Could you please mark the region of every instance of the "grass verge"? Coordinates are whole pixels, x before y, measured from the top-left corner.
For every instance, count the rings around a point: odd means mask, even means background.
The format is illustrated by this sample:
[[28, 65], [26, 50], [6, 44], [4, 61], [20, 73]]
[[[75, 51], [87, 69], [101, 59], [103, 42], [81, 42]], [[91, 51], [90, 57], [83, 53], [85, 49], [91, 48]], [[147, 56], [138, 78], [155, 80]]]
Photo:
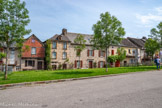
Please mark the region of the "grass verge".
[[48, 71], [44, 70], [38, 71], [39, 70], [28, 71], [24, 71], [14, 72], [8, 75], [8, 79], [6, 80], [4, 80], [2, 71], [1, 73], [0, 71], [0, 85], [5, 84], [16, 83], [27, 82], [40, 81], [53, 80], [64, 79], [75, 78], [86, 77], [102, 75], [116, 74], [132, 72], [138, 72], [145, 71], [154, 70], [157, 68], [154, 66], [141, 66], [137, 67], [128, 67], [110, 68], [109, 68], [107, 73], [105, 70], [105, 68], [95, 69], [85, 69], [67, 70], [62, 70]]

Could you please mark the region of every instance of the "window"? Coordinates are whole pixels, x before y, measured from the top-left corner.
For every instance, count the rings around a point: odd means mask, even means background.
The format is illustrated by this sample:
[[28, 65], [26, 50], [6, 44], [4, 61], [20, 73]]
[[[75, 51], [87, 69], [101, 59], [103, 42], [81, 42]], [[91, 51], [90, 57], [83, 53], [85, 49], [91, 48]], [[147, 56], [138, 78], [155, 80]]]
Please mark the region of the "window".
[[105, 55], [105, 51], [99, 51], [99, 57], [104, 57]]
[[52, 57], [54, 59], [58, 58], [57, 57], [56, 52], [53, 52]]
[[67, 43], [65, 41], [63, 44], [63, 49], [67, 49]]
[[25, 60], [25, 67], [29, 66], [34, 67], [35, 67], [35, 60]]
[[35, 41], [34, 37], [33, 39], [32, 37], [32, 43], [36, 42]]
[[34, 47], [32, 47], [31, 54], [36, 54], [36, 48]]
[[131, 54], [131, 49], [128, 49], [129, 54]]
[[93, 56], [93, 50], [89, 50], [89, 56]]
[[80, 49], [77, 49], [76, 54], [76, 56], [80, 56], [78, 55], [82, 56], [81, 55]]
[[104, 66], [104, 65], [103, 61], [100, 61], [100, 68], [103, 68]]
[[53, 42], [52, 48], [55, 49], [57, 48], [57, 43], [55, 42]]
[[65, 52], [63, 52], [63, 59], [66, 59], [67, 57], [67, 53]]
[[77, 68], [80, 68], [81, 63], [79, 62], [81, 61], [77, 61]]

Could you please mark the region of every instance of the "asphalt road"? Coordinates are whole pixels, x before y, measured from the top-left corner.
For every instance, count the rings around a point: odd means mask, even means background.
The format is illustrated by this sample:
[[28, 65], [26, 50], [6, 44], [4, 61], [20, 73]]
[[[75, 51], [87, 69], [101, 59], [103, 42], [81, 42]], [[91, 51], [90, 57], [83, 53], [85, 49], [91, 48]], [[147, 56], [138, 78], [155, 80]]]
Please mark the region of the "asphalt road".
[[34, 86], [8, 89], [4, 90], [0, 90], [0, 108], [162, 108], [162, 71], [152, 71], [148, 72], [135, 73], [124, 75], [115, 76], [99, 78], [81, 80], [64, 82], [50, 84], [46, 84]]

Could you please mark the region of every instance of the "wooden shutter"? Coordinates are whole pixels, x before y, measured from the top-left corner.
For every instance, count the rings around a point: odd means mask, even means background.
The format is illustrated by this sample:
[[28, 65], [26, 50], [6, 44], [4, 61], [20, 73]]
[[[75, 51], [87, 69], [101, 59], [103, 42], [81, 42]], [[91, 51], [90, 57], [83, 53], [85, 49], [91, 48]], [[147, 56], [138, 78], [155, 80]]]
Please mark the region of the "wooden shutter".
[[75, 59], [75, 63], [73, 64], [75, 64], [75, 68], [77, 68], [77, 61]]
[[89, 48], [87, 51], [87, 55], [89, 58]]
[[93, 57], [94, 55], [94, 49], [93, 51]]
[[114, 50], [111, 51], [112, 54], [110, 55], [114, 55]]
[[83, 65], [83, 61], [80, 61], [80, 66], [82, 69]]
[[98, 63], [98, 68], [100, 68], [100, 60]]

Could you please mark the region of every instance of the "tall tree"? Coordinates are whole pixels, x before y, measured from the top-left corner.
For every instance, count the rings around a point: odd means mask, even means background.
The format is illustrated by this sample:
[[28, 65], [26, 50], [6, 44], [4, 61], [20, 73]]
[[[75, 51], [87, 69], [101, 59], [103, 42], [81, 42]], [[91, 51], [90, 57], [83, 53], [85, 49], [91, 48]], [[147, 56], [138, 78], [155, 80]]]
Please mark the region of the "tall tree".
[[74, 43], [77, 44], [74, 49], [75, 49], [77, 53], [76, 54], [78, 57], [79, 55], [79, 62], [80, 60], [81, 52], [85, 49], [86, 45], [85, 46], [86, 40], [85, 41], [84, 36], [80, 34], [78, 34], [78, 36], [74, 39]]
[[93, 38], [92, 41], [94, 48], [98, 49], [105, 50], [106, 54], [106, 58], [105, 56], [106, 62], [106, 72], [108, 71], [107, 60], [108, 56], [107, 51], [108, 53], [108, 47], [109, 49], [110, 45], [115, 45], [120, 43], [121, 39], [125, 34], [124, 28], [123, 28], [121, 23], [115, 16], [111, 16], [110, 13], [106, 12], [107, 13], [102, 13], [100, 16], [100, 20], [95, 24], [94, 24], [92, 28], [94, 32]]
[[4, 78], [7, 79], [8, 60], [8, 55], [9, 49], [16, 41], [18, 39], [25, 35], [30, 33], [31, 30], [29, 30], [25, 28], [28, 24], [30, 21], [28, 13], [29, 13], [25, 6], [26, 5], [24, 1], [22, 2], [19, 1], [21, 0], [0, 0], [0, 41], [1, 41], [0, 43], [4, 45], [1, 46], [4, 46], [6, 49], [5, 53], [6, 53], [5, 73], [5, 74]]
[[147, 56], [151, 56], [152, 58], [153, 61], [153, 56], [157, 50], [158, 51], [160, 49], [160, 45], [157, 41], [150, 38], [145, 42], [145, 47], [146, 49], [145, 50], [147, 54]]
[[150, 30], [150, 34], [149, 37], [155, 40], [160, 43], [161, 48], [162, 46], [162, 22], [160, 22], [157, 26], [157, 28], [153, 28]]

